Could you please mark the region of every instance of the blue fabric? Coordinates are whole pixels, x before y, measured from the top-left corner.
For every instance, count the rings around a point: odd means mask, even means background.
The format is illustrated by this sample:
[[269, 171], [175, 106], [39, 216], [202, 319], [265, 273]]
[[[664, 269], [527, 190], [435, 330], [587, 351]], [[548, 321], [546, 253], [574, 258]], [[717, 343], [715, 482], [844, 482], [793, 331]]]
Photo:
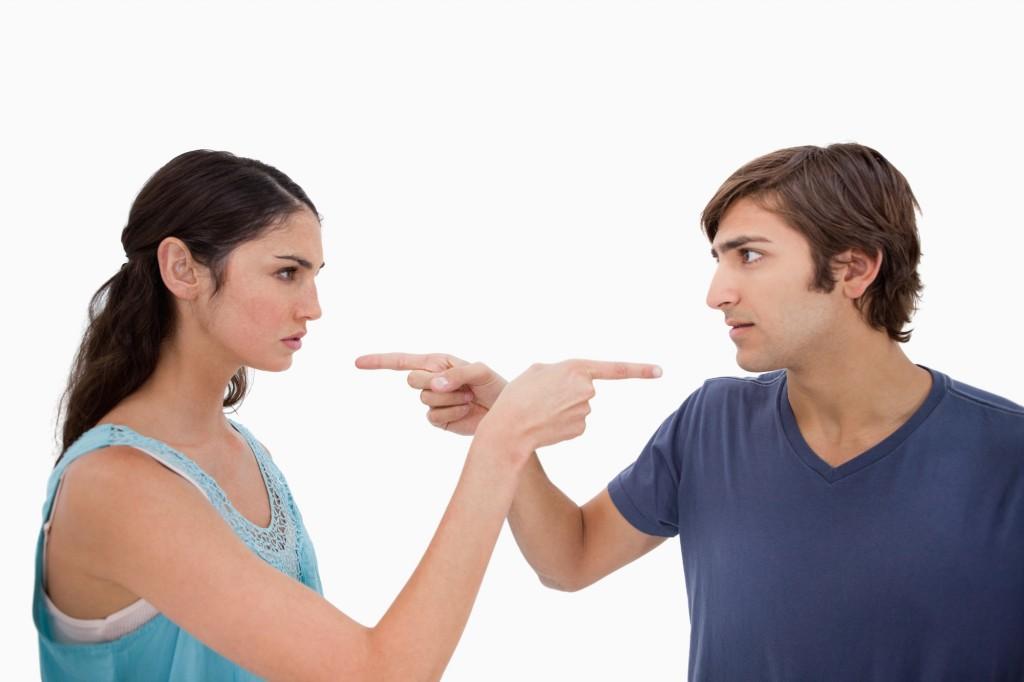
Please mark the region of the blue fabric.
[[712, 379], [695, 392], [660, 426], [637, 460], [608, 485], [612, 500], [628, 522], [647, 534], [680, 537], [691, 624], [689, 680], [929, 680], [1024, 680], [1024, 408], [930, 370], [934, 384], [923, 405], [901, 428], [876, 446], [835, 469], [816, 456], [800, 434], [788, 398], [785, 371], [748, 379]]
[[[102, 682], [149, 680], [187, 681], [210, 680], [247, 681], [260, 679], [217, 653], [163, 616], [158, 615], [133, 632], [111, 642], [92, 644], [62, 644], [54, 641], [43, 593], [43, 535], [41, 531], [37, 546], [33, 614], [39, 641], [42, 680]], [[50, 476], [43, 511], [43, 523], [49, 518], [59, 482], [68, 465], [80, 457], [109, 445], [126, 445], [145, 451], [172, 468], [184, 473], [202, 489], [219, 513], [241, 539], [261, 558], [317, 592], [322, 593], [315, 553], [285, 479], [264, 448], [246, 428], [234, 422], [229, 422], [247, 442], [255, 456], [266, 486], [271, 508], [271, 522], [267, 528], [258, 527], [235, 510], [218, 484], [185, 455], [161, 442], [141, 435], [125, 426], [100, 425], [86, 432], [66, 452]]]

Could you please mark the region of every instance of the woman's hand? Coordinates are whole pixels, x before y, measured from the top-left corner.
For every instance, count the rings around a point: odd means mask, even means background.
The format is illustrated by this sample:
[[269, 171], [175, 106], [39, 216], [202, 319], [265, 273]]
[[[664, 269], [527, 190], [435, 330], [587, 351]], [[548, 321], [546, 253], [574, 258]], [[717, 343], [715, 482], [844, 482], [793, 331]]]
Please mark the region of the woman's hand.
[[427, 419], [432, 425], [450, 432], [466, 435], [473, 435], [481, 421], [507, 384], [506, 380], [482, 363], [469, 363], [457, 357], [446, 354], [433, 354], [421, 355], [402, 353], [386, 353], [361, 356], [356, 361], [356, 366], [362, 369], [388, 369], [408, 372], [407, 381], [410, 386], [420, 390], [420, 400], [428, 406]]
[[[356, 366], [365, 369], [409, 370], [407, 380], [410, 386], [421, 390], [421, 401], [429, 407], [427, 418], [433, 425], [455, 433], [473, 435], [492, 408], [499, 410], [501, 416], [489, 421], [510, 436], [515, 432], [536, 448], [578, 436], [585, 427], [585, 418], [590, 410], [588, 402], [594, 395], [593, 379], [657, 378], [662, 374], [659, 366], [646, 364], [581, 360], [569, 360], [554, 364], [535, 364], [510, 384], [484, 363], [469, 363], [454, 356], [445, 354], [420, 355], [403, 353], [387, 353], [362, 356], [356, 360]], [[504, 397], [511, 390], [511, 398]]]

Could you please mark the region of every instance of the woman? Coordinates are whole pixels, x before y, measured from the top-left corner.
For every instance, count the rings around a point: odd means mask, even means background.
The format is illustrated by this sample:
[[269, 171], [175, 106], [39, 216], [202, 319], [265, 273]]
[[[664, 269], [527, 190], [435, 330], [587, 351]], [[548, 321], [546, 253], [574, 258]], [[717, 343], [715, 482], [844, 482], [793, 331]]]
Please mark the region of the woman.
[[[265, 449], [244, 426], [224, 418], [224, 408], [238, 404], [246, 393], [246, 367], [278, 372], [289, 367], [310, 322], [320, 317], [315, 277], [323, 262], [318, 213], [302, 189], [274, 167], [222, 152], [192, 151], [175, 158], [149, 179], [134, 203], [121, 237], [128, 262], [92, 297], [89, 322], [64, 395], [63, 453], [51, 475], [38, 547], [34, 613], [44, 679], [121, 680], [279, 679], [422, 680], [440, 678], [462, 631], [526, 459], [533, 449], [581, 434], [594, 376], [581, 361], [534, 367], [510, 384], [480, 422], [455, 492], [421, 563], [376, 627], [358, 625], [322, 597], [314, 552], [287, 484]], [[469, 393], [450, 405], [454, 416], [470, 413], [474, 397]]]

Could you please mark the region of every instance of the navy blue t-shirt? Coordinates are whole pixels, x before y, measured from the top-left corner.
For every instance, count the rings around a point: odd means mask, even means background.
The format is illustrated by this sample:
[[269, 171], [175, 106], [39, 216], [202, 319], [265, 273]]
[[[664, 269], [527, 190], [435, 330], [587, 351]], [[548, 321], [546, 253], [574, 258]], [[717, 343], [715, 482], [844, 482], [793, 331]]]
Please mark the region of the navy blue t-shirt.
[[661, 425], [637, 460], [609, 484], [610, 497], [624, 517], [639, 530], [656, 536], [680, 536], [691, 623], [689, 674], [690, 680], [1024, 680], [1024, 407], [930, 371], [934, 382], [926, 401], [902, 427], [876, 446], [834, 469], [812, 452], [799, 431], [788, 398], [784, 370], [748, 379], [710, 379]]

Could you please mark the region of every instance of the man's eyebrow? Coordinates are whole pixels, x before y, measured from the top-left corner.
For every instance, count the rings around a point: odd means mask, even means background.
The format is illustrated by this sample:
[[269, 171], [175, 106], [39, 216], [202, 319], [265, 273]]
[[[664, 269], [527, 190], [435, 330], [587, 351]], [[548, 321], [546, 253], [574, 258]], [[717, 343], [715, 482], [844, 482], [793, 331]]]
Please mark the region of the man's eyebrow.
[[[307, 260], [294, 255], [276, 255], [275, 258], [293, 261], [305, 269], [312, 270], [313, 268], [312, 264]], [[317, 270], [321, 269], [325, 266], [325, 262], [320, 264], [319, 268]]]
[[728, 241], [720, 245], [718, 248], [712, 247], [711, 252], [712, 257], [716, 258], [730, 251], [750, 243], [758, 242], [769, 243], [773, 243], [764, 237], [756, 236], [748, 236], [744, 235]]

